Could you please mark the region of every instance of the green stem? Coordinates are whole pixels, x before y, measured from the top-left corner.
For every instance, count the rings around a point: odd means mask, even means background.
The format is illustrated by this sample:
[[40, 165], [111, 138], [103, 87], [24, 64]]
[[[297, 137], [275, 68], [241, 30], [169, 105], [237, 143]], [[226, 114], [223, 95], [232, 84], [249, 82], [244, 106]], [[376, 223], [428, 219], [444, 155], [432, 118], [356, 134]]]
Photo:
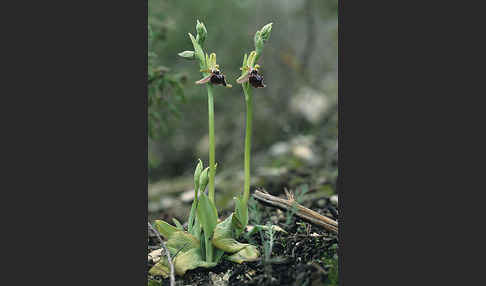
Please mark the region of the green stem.
[[212, 244], [209, 237], [205, 236], [205, 243], [206, 257], [206, 261], [209, 262], [213, 262], [213, 249]]
[[211, 84], [207, 84], [208, 100], [208, 105], [209, 127], [209, 184], [209, 197], [210, 201], [214, 203], [215, 183], [215, 146], [214, 123], [214, 109], [213, 92]]
[[247, 82], [242, 86], [245, 94], [246, 110], [246, 125], [245, 142], [244, 165], [244, 188], [243, 201], [243, 205], [246, 206], [249, 198], [250, 188], [250, 161], [251, 145], [252, 123], [252, 93], [251, 88]]

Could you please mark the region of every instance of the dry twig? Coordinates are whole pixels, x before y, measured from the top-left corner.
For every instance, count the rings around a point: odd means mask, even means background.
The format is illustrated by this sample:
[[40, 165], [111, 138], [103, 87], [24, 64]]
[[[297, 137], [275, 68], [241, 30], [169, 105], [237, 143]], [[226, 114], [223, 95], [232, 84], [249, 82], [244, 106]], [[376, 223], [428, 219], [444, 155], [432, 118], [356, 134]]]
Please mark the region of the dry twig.
[[158, 231], [154, 229], [152, 225], [148, 221], [148, 227], [153, 231], [151, 232], [155, 233], [163, 248], [167, 256], [169, 265], [170, 265], [170, 286], [175, 286], [175, 285], [174, 266], [171, 258], [170, 253], [167, 248]]
[[253, 195], [254, 198], [261, 202], [267, 203], [272, 206], [286, 210], [291, 210], [295, 208], [295, 215], [307, 220], [312, 223], [333, 232], [338, 233], [338, 222], [335, 221], [312, 210], [305, 207], [297, 203], [294, 199], [293, 194], [286, 191], [287, 199], [280, 198], [261, 191], [256, 190]]

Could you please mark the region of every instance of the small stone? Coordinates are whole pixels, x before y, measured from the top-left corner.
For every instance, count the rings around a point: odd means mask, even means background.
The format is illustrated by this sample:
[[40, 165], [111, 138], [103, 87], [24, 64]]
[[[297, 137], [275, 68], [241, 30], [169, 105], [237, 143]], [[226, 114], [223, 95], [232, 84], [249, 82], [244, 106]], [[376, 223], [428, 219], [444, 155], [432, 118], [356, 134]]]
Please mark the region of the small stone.
[[194, 190], [192, 189], [190, 190], [188, 190], [182, 193], [179, 197], [180, 200], [185, 203], [192, 202], [194, 199]]
[[271, 155], [276, 156], [283, 155], [289, 152], [290, 150], [290, 144], [286, 142], [278, 142], [271, 146], [269, 151]]
[[297, 95], [293, 96], [289, 103], [290, 105], [290, 110], [295, 113], [299, 114], [305, 118], [310, 122], [316, 124], [320, 121], [320, 119], [324, 116], [330, 105], [327, 96], [323, 93], [319, 91], [309, 88], [301, 88], [297, 93]]
[[317, 205], [322, 208], [323, 207], [325, 206], [326, 202], [326, 200], [324, 199], [320, 199], [319, 201], [318, 199]]
[[337, 206], [338, 206], [338, 195], [334, 195], [330, 197], [330, 199], [331, 203], [332, 203]]
[[209, 277], [210, 277], [212, 284], [210, 285], [219, 286], [227, 286], [228, 284], [231, 272], [231, 270], [229, 270], [225, 273], [218, 274], [211, 272], [209, 273]]
[[148, 211], [151, 212], [156, 212], [160, 210], [161, 208], [159, 203], [157, 202], [149, 202], [148, 205]]
[[278, 217], [276, 216], [271, 216], [270, 219], [274, 224], [277, 224], [278, 222]]
[[160, 260], [162, 253], [162, 248], [155, 250], [149, 253], [148, 256], [148, 261], [152, 261], [152, 262], [156, 263]]
[[314, 155], [312, 150], [307, 146], [300, 145], [293, 148], [293, 155], [307, 161], [311, 161], [313, 159]]
[[166, 209], [171, 207], [175, 205], [176, 201], [174, 198], [170, 197], [166, 197], [162, 199], [161, 198], [160, 205], [161, 209]]

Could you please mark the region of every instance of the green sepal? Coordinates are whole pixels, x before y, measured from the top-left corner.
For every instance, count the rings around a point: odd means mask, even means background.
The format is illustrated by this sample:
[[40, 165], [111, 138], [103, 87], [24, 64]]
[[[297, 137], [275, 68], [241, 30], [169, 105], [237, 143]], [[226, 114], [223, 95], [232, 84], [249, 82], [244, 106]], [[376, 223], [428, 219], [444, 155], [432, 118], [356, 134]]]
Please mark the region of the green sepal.
[[185, 59], [190, 60], [194, 60], [195, 58], [194, 54], [195, 55], [194, 51], [185, 51], [178, 53], [179, 56]]
[[248, 57], [247, 60], [247, 66], [249, 67], [253, 67], [255, 63], [256, 59], [257, 52], [256, 51], [252, 51]]

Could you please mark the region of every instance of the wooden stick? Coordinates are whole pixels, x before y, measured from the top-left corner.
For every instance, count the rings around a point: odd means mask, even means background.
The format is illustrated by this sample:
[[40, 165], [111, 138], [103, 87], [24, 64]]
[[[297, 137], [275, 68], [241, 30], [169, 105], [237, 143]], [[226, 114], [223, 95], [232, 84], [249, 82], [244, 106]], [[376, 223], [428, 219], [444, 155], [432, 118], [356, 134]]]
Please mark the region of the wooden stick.
[[152, 225], [148, 221], [148, 227], [153, 231], [151, 232], [155, 233], [163, 248], [167, 256], [169, 265], [170, 265], [170, 286], [175, 286], [175, 285], [174, 266], [171, 258], [170, 253], [167, 248], [158, 231], [154, 229]]
[[286, 191], [287, 199], [280, 198], [261, 191], [256, 190], [252, 196], [259, 201], [263, 202], [275, 207], [286, 210], [291, 210], [295, 208], [296, 212], [295, 215], [307, 220], [312, 223], [333, 232], [338, 233], [338, 222], [335, 221], [312, 210], [305, 207], [297, 203], [294, 199], [293, 194]]

